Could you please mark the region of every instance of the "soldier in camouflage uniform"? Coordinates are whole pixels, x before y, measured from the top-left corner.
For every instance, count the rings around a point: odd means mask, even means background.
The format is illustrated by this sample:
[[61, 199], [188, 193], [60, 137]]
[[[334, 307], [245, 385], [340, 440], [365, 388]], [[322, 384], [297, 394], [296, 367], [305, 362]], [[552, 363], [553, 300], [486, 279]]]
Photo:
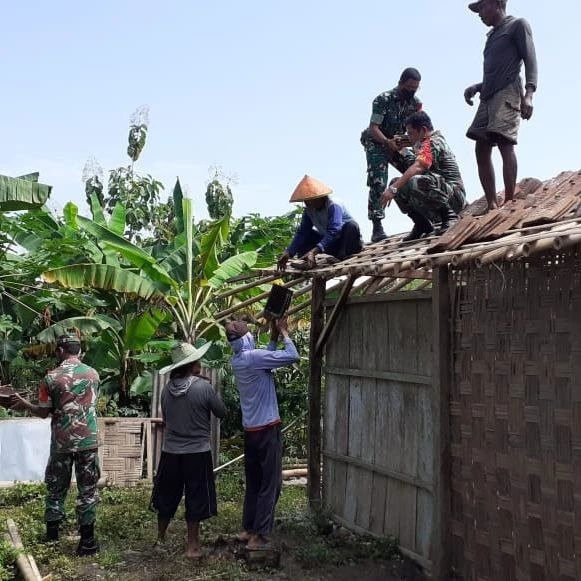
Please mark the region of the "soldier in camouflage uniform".
[[414, 152], [409, 151], [402, 154], [407, 167], [401, 177], [393, 181], [382, 195], [382, 205], [387, 205], [394, 199], [402, 212], [409, 215], [415, 223], [412, 232], [403, 240], [413, 240], [434, 233], [433, 222], [440, 221], [440, 226], [437, 234], [443, 234], [457, 219], [457, 214], [466, 206], [466, 195], [460, 171], [454, 155], [441, 133], [433, 130], [432, 122], [427, 114], [422, 111], [410, 116], [406, 121], [407, 133], [414, 144]]
[[384, 208], [381, 203], [381, 196], [388, 184], [388, 169], [389, 163], [402, 172], [401, 158], [398, 153], [399, 147], [397, 136], [405, 134], [405, 120], [413, 113], [420, 110], [422, 106], [421, 102], [415, 95], [421, 79], [420, 73], [415, 68], [407, 68], [402, 73], [397, 87], [376, 97], [372, 106], [372, 113], [369, 126], [361, 135], [361, 142], [365, 149], [367, 161], [367, 184], [369, 188], [368, 207], [368, 218], [372, 221], [373, 229], [371, 241], [376, 242], [386, 238], [382, 225], [382, 221], [385, 216]]
[[58, 541], [60, 523], [65, 519], [64, 503], [70, 486], [73, 464], [75, 468], [78, 494], [76, 511], [81, 537], [77, 550], [78, 555], [90, 555], [98, 552], [98, 544], [95, 538], [94, 529], [98, 499], [97, 485], [100, 475], [96, 410], [95, 408], [100, 378], [95, 370], [81, 362], [79, 358], [82, 343], [74, 333], [58, 337], [55, 354], [60, 363], [59, 367], [47, 373], [40, 385], [38, 405], [34, 405], [17, 394], [12, 396], [11, 407], [30, 411], [34, 415], [44, 418], [51, 414], [51, 449], [45, 476], [47, 490], [45, 510], [45, 518], [47, 529], [47, 541]]

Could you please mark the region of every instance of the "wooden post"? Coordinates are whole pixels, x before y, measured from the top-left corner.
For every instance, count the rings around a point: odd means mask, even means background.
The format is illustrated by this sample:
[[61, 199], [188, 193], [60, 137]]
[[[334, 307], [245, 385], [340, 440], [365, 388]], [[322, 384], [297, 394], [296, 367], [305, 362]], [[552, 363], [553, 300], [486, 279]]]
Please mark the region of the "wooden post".
[[308, 493], [309, 505], [311, 509], [318, 509], [321, 504], [321, 391], [322, 369], [322, 356], [316, 356], [316, 347], [324, 326], [324, 302], [326, 291], [326, 281], [320, 277], [314, 277], [311, 300], [311, 321], [309, 355], [310, 353], [308, 417]]
[[431, 552], [434, 579], [443, 581], [449, 579], [451, 543], [450, 527], [451, 523], [451, 494], [450, 483], [451, 477], [450, 422], [449, 411], [452, 374], [452, 323], [450, 283], [450, 273], [447, 265], [433, 270], [433, 322], [434, 326], [433, 341], [433, 379], [434, 385], [432, 406], [433, 410], [434, 426], [434, 515]]
[[[219, 464], [220, 442], [220, 428], [221, 424], [220, 419], [212, 414], [211, 417], [211, 449], [213, 464], [216, 468]], [[222, 398], [222, 372], [218, 369], [210, 369], [213, 387], [218, 396]]]

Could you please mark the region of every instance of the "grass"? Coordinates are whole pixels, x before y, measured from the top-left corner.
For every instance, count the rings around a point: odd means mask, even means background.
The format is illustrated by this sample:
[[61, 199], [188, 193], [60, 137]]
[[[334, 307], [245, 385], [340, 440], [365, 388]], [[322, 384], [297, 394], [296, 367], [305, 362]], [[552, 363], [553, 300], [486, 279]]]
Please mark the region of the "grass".
[[[283, 579], [290, 575], [303, 579], [318, 578], [306, 576], [314, 571], [375, 559], [387, 561], [398, 557], [393, 540], [379, 540], [351, 535], [333, 528], [325, 514], [311, 516], [307, 513], [306, 496], [303, 488], [295, 486], [284, 487], [277, 509], [277, 526], [276, 541], [283, 551], [283, 570], [278, 572], [249, 571], [237, 553], [240, 549], [231, 539], [240, 528], [243, 493], [243, 475], [236, 470], [220, 475], [217, 481], [219, 516], [202, 524], [202, 538], [208, 553], [202, 563], [194, 565], [183, 557], [185, 529], [182, 507], [169, 527], [167, 546], [161, 551], [152, 550], [156, 532], [156, 515], [148, 509], [152, 487], [146, 484], [131, 488], [106, 488], [101, 491], [101, 502], [98, 510], [97, 531], [102, 551], [93, 558], [78, 558], [74, 556], [77, 540], [74, 518], [74, 490], [67, 500], [67, 519], [59, 544], [44, 543], [44, 485], [20, 485], [0, 490], [0, 519], [13, 518], [18, 526], [26, 551], [34, 556], [43, 574], [53, 573], [53, 580], [114, 579], [134, 580], [157, 579]], [[0, 581], [13, 578], [15, 553], [6, 543], [0, 541]]]

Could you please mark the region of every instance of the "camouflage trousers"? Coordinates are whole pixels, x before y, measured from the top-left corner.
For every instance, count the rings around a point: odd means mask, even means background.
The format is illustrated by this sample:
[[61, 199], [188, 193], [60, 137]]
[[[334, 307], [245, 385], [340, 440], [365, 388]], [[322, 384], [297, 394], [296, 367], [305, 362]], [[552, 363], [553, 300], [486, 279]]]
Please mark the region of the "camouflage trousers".
[[443, 177], [430, 171], [425, 174], [415, 176], [403, 187], [396, 193], [395, 200], [398, 206], [403, 213], [417, 212], [427, 218], [434, 223], [440, 222], [442, 218], [442, 213], [450, 208], [457, 214], [465, 207], [466, 203], [465, 193], [460, 186], [445, 181]]
[[94, 524], [96, 517], [96, 507], [99, 499], [97, 488], [97, 484], [100, 477], [100, 469], [97, 449], [66, 453], [51, 453], [48, 462], [45, 474], [45, 481], [47, 489], [45, 504], [45, 522], [62, 521], [65, 517], [65, 501], [71, 483], [72, 469], [74, 463], [78, 495], [76, 506], [77, 521], [80, 526]]
[[390, 164], [402, 173], [413, 163], [413, 157], [410, 161], [404, 156], [398, 153], [394, 154], [386, 149], [372, 142], [368, 141], [364, 145], [366, 154], [367, 166], [367, 186], [369, 187], [368, 204], [368, 219], [373, 221], [378, 219], [382, 220], [385, 216], [385, 211], [381, 204], [381, 197], [383, 193], [388, 185], [388, 172]]

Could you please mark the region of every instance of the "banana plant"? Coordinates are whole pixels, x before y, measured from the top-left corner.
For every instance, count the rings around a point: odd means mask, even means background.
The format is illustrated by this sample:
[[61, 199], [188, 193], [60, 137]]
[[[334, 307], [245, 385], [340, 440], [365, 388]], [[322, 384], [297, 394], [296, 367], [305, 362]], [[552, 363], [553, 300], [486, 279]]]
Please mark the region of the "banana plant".
[[221, 262], [218, 256], [228, 237], [230, 226], [230, 215], [207, 225], [203, 231], [195, 227], [192, 200], [182, 196], [181, 187], [178, 180], [174, 189], [174, 206], [176, 210], [176, 229], [178, 234], [174, 240], [163, 248], [157, 248], [155, 253], [129, 241], [115, 228], [99, 219], [90, 219], [77, 215], [73, 206], [69, 204], [69, 225], [89, 235], [109, 259], [113, 253], [120, 258], [117, 264], [108, 259], [99, 263], [91, 262], [72, 264], [47, 270], [42, 273], [42, 281], [51, 284], [56, 283], [68, 289], [98, 289], [141, 299], [151, 306], [162, 308], [171, 314], [180, 338], [193, 343], [199, 338], [211, 338], [219, 328], [213, 317], [213, 302], [215, 291], [221, 288], [228, 279], [253, 266], [257, 259], [257, 252], [253, 250], [234, 255]]
[[122, 299], [117, 304], [116, 317], [98, 313], [97, 314], [71, 317], [53, 324], [37, 334], [36, 338], [42, 343], [54, 343], [59, 335], [72, 329], [78, 330], [87, 340], [87, 352], [84, 360], [90, 365], [98, 369], [101, 377], [101, 393], [106, 396], [113, 396], [116, 392], [120, 394], [122, 402], [126, 402], [132, 385], [137, 379], [142, 393], [151, 386], [151, 375], [144, 373], [146, 366], [156, 364], [167, 357], [167, 352], [174, 342], [155, 341], [155, 336], [160, 326], [167, 319], [167, 312], [157, 308], [148, 308], [143, 311], [137, 306]]

